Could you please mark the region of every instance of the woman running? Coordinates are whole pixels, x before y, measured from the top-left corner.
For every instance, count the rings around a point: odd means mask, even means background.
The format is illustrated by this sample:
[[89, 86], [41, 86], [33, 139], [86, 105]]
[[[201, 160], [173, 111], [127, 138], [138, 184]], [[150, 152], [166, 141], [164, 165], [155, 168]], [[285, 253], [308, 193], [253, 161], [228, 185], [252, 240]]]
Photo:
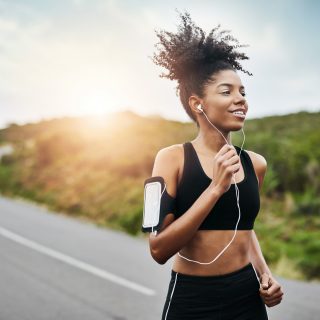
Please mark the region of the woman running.
[[149, 240], [151, 255], [159, 264], [163, 264], [174, 255], [172, 272], [161, 320], [184, 320], [188, 319], [203, 320], [215, 319], [224, 320], [261, 320], [268, 319], [265, 305], [271, 307], [280, 303], [283, 295], [281, 286], [273, 277], [262, 254], [258, 240], [253, 229], [255, 219], [260, 208], [259, 192], [261, 188], [267, 165], [264, 157], [252, 151], [245, 150], [231, 143], [231, 131], [242, 131], [248, 107], [245, 95], [245, 89], [236, 71], [240, 70], [250, 75], [248, 71], [243, 70], [238, 60], [249, 59], [244, 53], [239, 53], [235, 49], [244, 45], [231, 45], [232, 41], [239, 43], [234, 37], [225, 34], [230, 31], [218, 31], [220, 24], [207, 35], [191, 21], [190, 14], [180, 14], [182, 22], [177, 33], [162, 31], [157, 34], [162, 48], [152, 57], [155, 63], [166, 68], [170, 73], [160, 75], [177, 81], [180, 100], [189, 117], [197, 124], [198, 134], [193, 140], [163, 148], [157, 153], [151, 177], [163, 177], [165, 184], [166, 199], [174, 203], [175, 210], [166, 214], [159, 232], [150, 232]]

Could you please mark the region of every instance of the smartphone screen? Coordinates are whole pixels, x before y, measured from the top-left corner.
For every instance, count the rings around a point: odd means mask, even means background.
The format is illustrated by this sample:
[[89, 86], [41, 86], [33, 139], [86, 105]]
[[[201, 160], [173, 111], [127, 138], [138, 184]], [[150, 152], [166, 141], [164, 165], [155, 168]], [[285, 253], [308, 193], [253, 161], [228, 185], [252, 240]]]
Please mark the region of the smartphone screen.
[[143, 223], [143, 227], [150, 227], [158, 225], [159, 221], [160, 213], [160, 207], [161, 187], [161, 183], [156, 181], [154, 182], [150, 182], [145, 185], [144, 192]]

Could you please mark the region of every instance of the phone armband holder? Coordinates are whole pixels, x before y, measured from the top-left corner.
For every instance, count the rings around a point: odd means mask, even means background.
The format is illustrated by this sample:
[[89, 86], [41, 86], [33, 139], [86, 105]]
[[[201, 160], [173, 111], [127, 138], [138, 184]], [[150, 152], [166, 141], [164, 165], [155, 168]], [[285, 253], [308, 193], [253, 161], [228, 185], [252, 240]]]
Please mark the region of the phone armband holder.
[[144, 232], [148, 232], [159, 231], [165, 217], [169, 213], [174, 213], [176, 208], [175, 207], [175, 199], [167, 193], [166, 186], [163, 177], [159, 176], [155, 176], [147, 179], [144, 182], [144, 194], [143, 215], [142, 228], [140, 229]]

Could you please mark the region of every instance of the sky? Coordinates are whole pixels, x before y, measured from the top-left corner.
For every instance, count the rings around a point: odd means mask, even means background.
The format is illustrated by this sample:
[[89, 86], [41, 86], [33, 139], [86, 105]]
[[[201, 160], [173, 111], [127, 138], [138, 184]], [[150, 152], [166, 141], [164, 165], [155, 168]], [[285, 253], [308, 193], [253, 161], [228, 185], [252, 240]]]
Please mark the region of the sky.
[[168, 0], [154, 1], [122, 0], [0, 0], [0, 128], [12, 123], [20, 124], [65, 116], [100, 115], [118, 111], [130, 110], [144, 116], [157, 114], [165, 118], [181, 121], [190, 121], [181, 104], [175, 90], [177, 83], [158, 76], [167, 70], [154, 64], [151, 59], [158, 39], [154, 31], [162, 29], [176, 33], [180, 19], [176, 10], [180, 12], [188, 11], [193, 21], [207, 33], [219, 23], [243, 44], [249, 45], [241, 49], [251, 59], [241, 61], [243, 68], [253, 73], [253, 77], [238, 71], [246, 92], [249, 108], [247, 118], [252, 118], [297, 112], [301, 110], [320, 111], [320, 58], [320, 39], [317, 34], [320, 29], [320, 1], [305, 0], [261, 1], [241, 0], [218, 1], [212, 0], [184, 1]]

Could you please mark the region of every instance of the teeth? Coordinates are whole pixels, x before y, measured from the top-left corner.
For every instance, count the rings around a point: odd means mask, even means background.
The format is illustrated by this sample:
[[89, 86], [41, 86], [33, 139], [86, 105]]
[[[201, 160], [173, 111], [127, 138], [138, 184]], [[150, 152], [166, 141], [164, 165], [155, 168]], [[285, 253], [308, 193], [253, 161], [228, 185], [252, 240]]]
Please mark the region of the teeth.
[[232, 113], [236, 114], [240, 114], [243, 115], [245, 114], [241, 111], [236, 111]]

